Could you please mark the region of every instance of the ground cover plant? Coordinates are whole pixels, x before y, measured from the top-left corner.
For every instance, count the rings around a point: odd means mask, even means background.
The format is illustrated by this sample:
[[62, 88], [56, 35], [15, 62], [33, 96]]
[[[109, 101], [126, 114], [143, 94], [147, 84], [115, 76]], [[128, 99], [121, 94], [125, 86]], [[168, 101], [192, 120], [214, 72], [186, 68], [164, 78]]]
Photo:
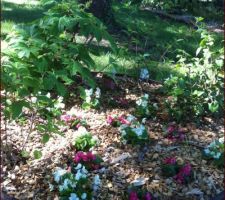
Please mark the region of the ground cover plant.
[[[59, 0], [25, 1], [3, 0], [3, 23], [2, 42], [4, 46], [2, 54], [1, 83], [1, 110], [2, 186], [1, 196], [5, 199], [60, 199], [78, 200], [82, 199], [99, 200], [145, 200], [194, 199], [219, 200], [224, 198], [223, 168], [224, 164], [224, 125], [223, 121], [224, 99], [222, 95], [224, 54], [220, 12], [221, 6], [219, 1], [193, 3], [194, 8], [190, 9], [190, 0], [186, 5], [179, 1], [136, 1], [131, 0], [117, 1], [91, 1]], [[174, 16], [183, 18], [186, 14], [194, 17], [193, 24], [177, 21]], [[212, 26], [212, 20], [200, 18], [210, 10], [217, 26]], [[203, 9], [196, 14], [197, 3]], [[158, 13], [169, 14], [169, 18]]]

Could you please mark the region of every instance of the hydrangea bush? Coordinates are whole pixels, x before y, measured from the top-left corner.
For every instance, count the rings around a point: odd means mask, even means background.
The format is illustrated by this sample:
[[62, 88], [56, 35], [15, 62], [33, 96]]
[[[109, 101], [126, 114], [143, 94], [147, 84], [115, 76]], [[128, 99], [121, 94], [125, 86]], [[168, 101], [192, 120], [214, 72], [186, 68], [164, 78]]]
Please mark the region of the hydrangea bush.
[[147, 131], [145, 126], [137, 121], [135, 121], [135, 117], [131, 116], [128, 116], [126, 120], [130, 122], [130, 124], [122, 124], [119, 129], [120, 130], [123, 143], [126, 144], [126, 143], [134, 145], [138, 144], [142, 144], [148, 142], [149, 140], [148, 132]]
[[192, 180], [193, 176], [192, 168], [190, 164], [184, 164], [178, 163], [177, 159], [174, 157], [171, 157], [164, 159], [162, 166], [162, 172], [164, 176], [169, 177], [173, 177], [176, 182], [180, 184], [185, 184]]
[[78, 131], [77, 136], [74, 143], [74, 147], [75, 147], [77, 151], [85, 151], [85, 152], [90, 150], [92, 148], [98, 144], [98, 140], [97, 137], [93, 136], [92, 135], [91, 133], [87, 132], [87, 130], [85, 128], [81, 129], [79, 127]]
[[57, 188], [59, 192], [60, 196], [60, 199], [65, 200], [87, 200], [92, 200], [93, 196], [93, 195], [99, 188], [101, 183], [98, 175], [97, 174], [94, 178], [92, 182], [90, 178], [89, 177], [88, 172], [85, 167], [79, 163], [74, 169], [75, 173], [59, 168], [53, 173], [54, 179], [54, 180], [57, 184]]
[[213, 159], [214, 163], [219, 167], [223, 167], [224, 165], [224, 137], [217, 140], [216, 140], [211, 143], [204, 149], [203, 154], [205, 158], [211, 160]]

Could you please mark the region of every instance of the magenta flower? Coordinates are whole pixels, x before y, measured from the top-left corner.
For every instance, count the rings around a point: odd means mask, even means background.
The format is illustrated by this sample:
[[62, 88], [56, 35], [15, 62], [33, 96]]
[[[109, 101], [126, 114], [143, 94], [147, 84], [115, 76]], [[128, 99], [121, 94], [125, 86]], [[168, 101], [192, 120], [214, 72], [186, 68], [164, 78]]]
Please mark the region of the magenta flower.
[[180, 171], [183, 175], [188, 176], [192, 173], [191, 172], [192, 169], [190, 164], [186, 164], [185, 166], [180, 169]]
[[129, 196], [129, 200], [138, 200], [138, 196], [136, 192], [134, 191], [132, 191]]
[[114, 120], [115, 119], [111, 116], [108, 116], [107, 119], [107, 123], [112, 124]]
[[96, 159], [96, 157], [93, 153], [92, 155], [92, 152], [87, 152], [87, 156], [88, 160], [92, 161]]
[[117, 119], [123, 124], [129, 124], [131, 123], [122, 116], [121, 116]]
[[184, 176], [179, 172], [178, 174], [174, 176], [174, 178], [178, 183], [182, 184], [184, 181]]
[[151, 194], [148, 192], [147, 192], [144, 198], [146, 200], [152, 200]]
[[167, 129], [167, 132], [170, 133], [174, 132], [175, 130], [175, 126], [174, 125], [170, 125]]
[[80, 151], [78, 152], [77, 152], [74, 158], [74, 160], [77, 164], [78, 163], [82, 160], [83, 160], [83, 157], [84, 153]]
[[164, 163], [167, 164], [174, 164], [172, 165], [176, 164], [176, 158], [172, 157], [164, 159]]

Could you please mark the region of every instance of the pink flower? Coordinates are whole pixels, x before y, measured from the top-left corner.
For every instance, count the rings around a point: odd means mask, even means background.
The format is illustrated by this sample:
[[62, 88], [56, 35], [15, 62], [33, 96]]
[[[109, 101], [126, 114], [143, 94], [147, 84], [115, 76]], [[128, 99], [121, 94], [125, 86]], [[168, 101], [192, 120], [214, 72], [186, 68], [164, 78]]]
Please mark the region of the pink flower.
[[191, 172], [192, 169], [190, 164], [187, 164], [183, 167], [182, 167], [180, 171], [183, 175], [188, 176], [192, 173]]
[[123, 124], [129, 124], [131, 123], [122, 116], [121, 116], [117, 119]]
[[87, 155], [88, 154], [83, 154], [82, 156], [82, 160], [85, 162], [89, 161], [89, 159]]
[[92, 161], [96, 159], [96, 157], [93, 153], [92, 155], [92, 152], [87, 152], [87, 156], [88, 160]]
[[138, 197], [136, 192], [134, 191], [132, 191], [129, 196], [129, 200], [138, 200]]
[[164, 163], [167, 164], [176, 164], [176, 158], [172, 157], [164, 159]]
[[81, 152], [77, 152], [74, 158], [74, 162], [78, 163], [83, 159], [83, 155], [84, 153], [80, 151]]
[[79, 122], [76, 126], [76, 129], [78, 129], [81, 125]]
[[167, 129], [167, 132], [170, 133], [174, 132], [175, 130], [175, 126], [174, 125], [170, 125]]
[[108, 116], [107, 119], [107, 123], [112, 124], [114, 120], [115, 119], [111, 116]]
[[61, 115], [60, 119], [63, 121], [67, 123], [72, 121], [75, 120], [75, 117], [74, 117], [70, 115], [64, 114], [66, 115]]
[[148, 192], [147, 192], [144, 198], [146, 199], [144, 200], [152, 200], [151, 194]]

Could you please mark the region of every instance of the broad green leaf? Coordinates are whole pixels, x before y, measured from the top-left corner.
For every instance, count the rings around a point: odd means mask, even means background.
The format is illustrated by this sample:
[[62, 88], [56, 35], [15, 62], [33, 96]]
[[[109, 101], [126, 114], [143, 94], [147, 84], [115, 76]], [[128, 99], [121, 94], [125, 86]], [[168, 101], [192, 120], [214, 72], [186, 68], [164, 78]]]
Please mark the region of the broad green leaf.
[[44, 134], [42, 138], [42, 142], [45, 143], [47, 143], [49, 141], [50, 137], [50, 135], [48, 134]]
[[32, 153], [34, 154], [34, 158], [36, 159], [40, 159], [42, 156], [42, 152], [38, 150], [36, 150]]

